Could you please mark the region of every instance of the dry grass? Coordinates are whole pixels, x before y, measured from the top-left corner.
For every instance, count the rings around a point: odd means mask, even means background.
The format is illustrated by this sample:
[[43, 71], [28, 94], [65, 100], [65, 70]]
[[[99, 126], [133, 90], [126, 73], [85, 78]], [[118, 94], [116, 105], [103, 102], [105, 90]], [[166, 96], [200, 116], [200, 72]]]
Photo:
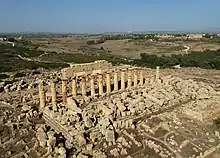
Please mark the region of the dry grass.
[[216, 50], [220, 49], [220, 44], [218, 43], [214, 43], [207, 41], [175, 41], [169, 42], [151, 41], [145, 40], [143, 41], [139, 40], [135, 41], [123, 40], [109, 40], [101, 44], [93, 45], [89, 45], [89, 46], [85, 43], [89, 40], [96, 40], [102, 38], [99, 36], [94, 36], [90, 37], [77, 37], [55, 38], [37, 38], [31, 39], [33, 43], [39, 44], [42, 46], [39, 48], [45, 51], [54, 51], [62, 53], [83, 53], [83, 52], [80, 48], [84, 47], [88, 47], [97, 49], [98, 51], [102, 46], [105, 50], [105, 51], [110, 53], [114, 55], [121, 55], [133, 58], [139, 58], [140, 53], [145, 53], [161, 55], [162, 54], [177, 54], [186, 53], [184, 50], [184, 46], [188, 46], [190, 48], [188, 52], [193, 51], [204, 51], [208, 49], [211, 50]]
[[189, 46], [191, 51], [204, 51], [208, 49], [211, 50], [215, 51], [216, 50], [220, 49], [220, 44], [216, 43], [212, 43], [202, 42], [194, 42], [196, 43], [191, 43], [186, 45]]

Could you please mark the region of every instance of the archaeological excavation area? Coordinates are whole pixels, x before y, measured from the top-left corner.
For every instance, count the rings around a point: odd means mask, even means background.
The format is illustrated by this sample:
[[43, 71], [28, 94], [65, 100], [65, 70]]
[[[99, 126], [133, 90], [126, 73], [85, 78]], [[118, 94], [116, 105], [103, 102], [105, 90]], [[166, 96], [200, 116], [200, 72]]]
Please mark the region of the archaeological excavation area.
[[154, 69], [124, 65], [118, 66], [113, 66], [109, 63], [105, 61], [97, 61], [93, 63], [79, 64], [73, 64], [69, 67], [61, 70], [47, 71], [43, 71], [39, 74], [34, 74], [21, 77], [17, 81], [12, 84], [5, 83], [0, 94], [0, 121], [0, 158], [18, 158], [22, 157], [27, 158], [66, 158], [105, 158], [109, 157], [132, 158], [206, 158], [219, 157], [218, 152], [220, 140], [220, 131], [213, 123], [213, 119], [220, 116], [220, 71], [216, 70], [207, 70], [195, 68], [165, 69], [161, 69], [159, 66]]

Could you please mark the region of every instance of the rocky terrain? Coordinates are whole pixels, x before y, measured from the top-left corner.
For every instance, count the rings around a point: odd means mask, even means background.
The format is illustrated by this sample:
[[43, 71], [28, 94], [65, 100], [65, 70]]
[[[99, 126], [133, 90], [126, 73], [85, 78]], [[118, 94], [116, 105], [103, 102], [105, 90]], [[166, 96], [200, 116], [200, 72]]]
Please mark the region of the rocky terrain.
[[[59, 79], [61, 75], [59, 71], [49, 72], [21, 77], [15, 82], [11, 83], [5, 82], [0, 84], [2, 85], [0, 96], [1, 103], [0, 110], [0, 129], [1, 133], [0, 140], [0, 157], [51, 157], [74, 157], [78, 158], [95, 157], [99, 158], [112, 157], [124, 157], [131, 158], [147, 157], [164, 158], [207, 157], [219, 147], [220, 136], [219, 131], [212, 123], [212, 119], [218, 116], [220, 111], [219, 71], [190, 68], [191, 69], [163, 70], [164, 74], [157, 80], [153, 77], [146, 78], [143, 86], [134, 87], [98, 98], [85, 97], [84, 99], [74, 99], [70, 96], [68, 96], [66, 105], [58, 101], [56, 105], [52, 105], [49, 101], [44, 108], [39, 108], [38, 85], [39, 78], [44, 79], [45, 83], [49, 83], [51, 74]], [[58, 86], [57, 93], [62, 88]]]

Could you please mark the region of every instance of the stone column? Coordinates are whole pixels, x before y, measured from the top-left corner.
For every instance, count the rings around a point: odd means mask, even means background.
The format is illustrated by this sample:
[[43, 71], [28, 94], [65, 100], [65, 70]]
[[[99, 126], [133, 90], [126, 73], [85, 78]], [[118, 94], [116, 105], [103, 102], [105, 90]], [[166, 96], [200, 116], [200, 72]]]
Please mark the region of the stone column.
[[138, 76], [136, 68], [133, 72], [134, 72], [134, 87], [137, 87], [138, 81]]
[[62, 79], [62, 99], [64, 106], [67, 102], [67, 82], [66, 84], [67, 80], [66, 79]]
[[125, 90], [125, 70], [122, 70], [121, 73], [121, 90]]
[[56, 87], [55, 81], [53, 80], [50, 81], [51, 86], [51, 90], [52, 100], [52, 105], [55, 106], [56, 106], [57, 100]]
[[103, 78], [102, 74], [98, 74], [98, 83], [99, 91], [99, 95], [103, 95]]
[[94, 80], [94, 76], [93, 73], [90, 77], [90, 81], [91, 91], [91, 96], [95, 96], [95, 87]]
[[128, 88], [131, 88], [132, 86], [132, 73], [131, 69], [128, 69]]
[[142, 69], [138, 70], [140, 71], [140, 75], [139, 73], [140, 79], [140, 86], [142, 86], [144, 84], [143, 71]]
[[117, 71], [114, 71], [114, 92], [117, 92], [118, 90], [118, 76]]
[[111, 93], [111, 83], [110, 72], [106, 72], [106, 83], [107, 93]]
[[45, 93], [44, 89], [43, 82], [44, 81], [40, 80], [39, 83], [38, 87], [39, 85], [39, 94], [40, 104], [40, 108], [44, 108], [45, 106]]
[[77, 97], [77, 81], [76, 77], [73, 77], [72, 80], [72, 97]]
[[86, 95], [86, 77], [84, 76], [82, 76], [81, 83], [82, 93], [82, 97], [85, 97]]
[[156, 70], [155, 82], [157, 82], [159, 78], [159, 68], [161, 67], [157, 66], [156, 69]]

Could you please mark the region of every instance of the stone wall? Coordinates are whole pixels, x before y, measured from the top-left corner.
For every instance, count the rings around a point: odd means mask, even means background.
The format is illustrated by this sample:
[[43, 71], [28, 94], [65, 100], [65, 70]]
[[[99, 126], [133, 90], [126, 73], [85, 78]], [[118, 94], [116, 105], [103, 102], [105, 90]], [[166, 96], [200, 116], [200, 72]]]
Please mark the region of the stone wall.
[[77, 64], [73, 64], [69, 66], [71, 67], [62, 69], [62, 72], [65, 77], [72, 77], [75, 73], [84, 72], [90, 72], [96, 70], [103, 70], [110, 69], [112, 66], [112, 64], [107, 62], [108, 61], [102, 60], [98, 60], [100, 61], [96, 61], [91, 63]]

